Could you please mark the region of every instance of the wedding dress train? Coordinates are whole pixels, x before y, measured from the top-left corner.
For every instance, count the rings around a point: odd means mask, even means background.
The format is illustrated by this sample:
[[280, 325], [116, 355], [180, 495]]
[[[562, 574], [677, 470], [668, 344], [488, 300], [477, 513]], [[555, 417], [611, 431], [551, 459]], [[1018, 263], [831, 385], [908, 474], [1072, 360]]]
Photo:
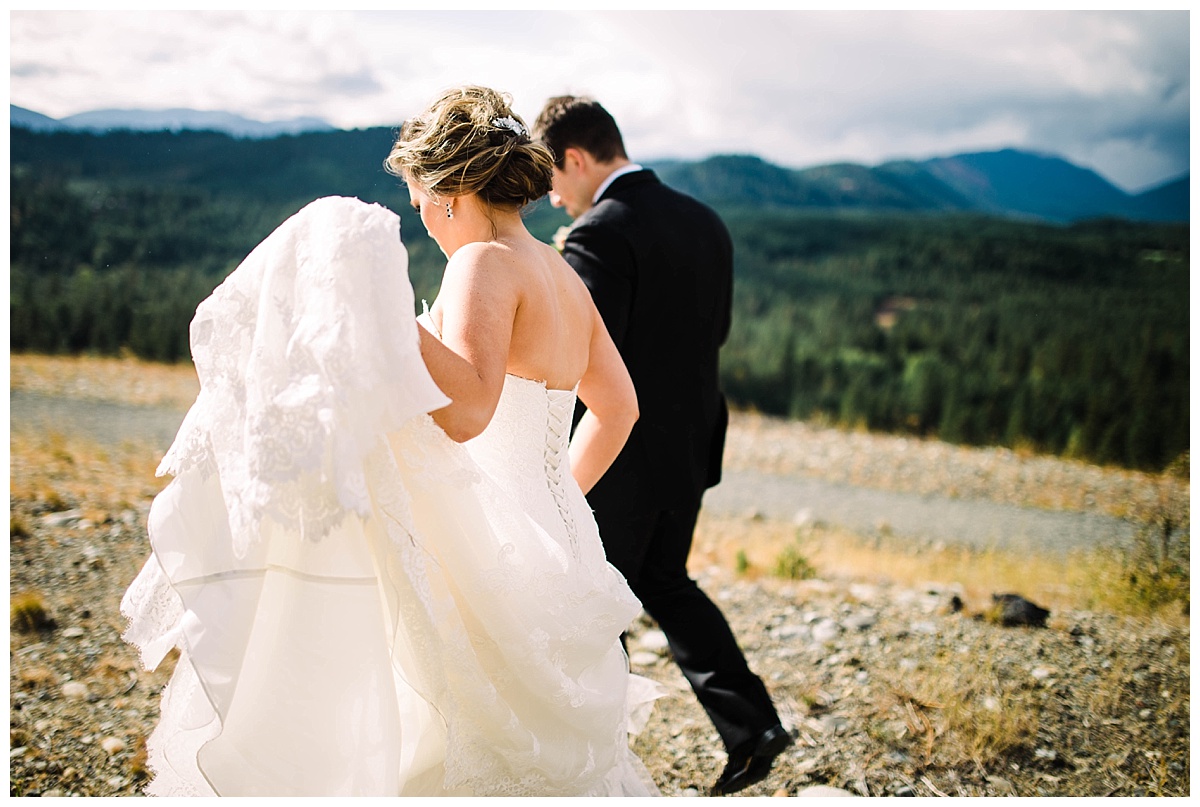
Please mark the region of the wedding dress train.
[[575, 394], [509, 375], [492, 422], [481, 436], [463, 446], [450, 441], [427, 413], [447, 403], [421, 361], [404, 249], [395, 213], [351, 199], [329, 198], [314, 202], [275, 230], [197, 309], [190, 336], [201, 389], [159, 471], [174, 478], [153, 502], [148, 525], [153, 552], [121, 602], [130, 625], [125, 635], [153, 670], [173, 647], [181, 652], [163, 697], [160, 723], [147, 743], [154, 795], [657, 795], [657, 789], [629, 747], [628, 732], [639, 727], [658, 692], [651, 682], [630, 674], [619, 636], [640, 609], [622, 577], [606, 562], [589, 507], [571, 477], [566, 449]]

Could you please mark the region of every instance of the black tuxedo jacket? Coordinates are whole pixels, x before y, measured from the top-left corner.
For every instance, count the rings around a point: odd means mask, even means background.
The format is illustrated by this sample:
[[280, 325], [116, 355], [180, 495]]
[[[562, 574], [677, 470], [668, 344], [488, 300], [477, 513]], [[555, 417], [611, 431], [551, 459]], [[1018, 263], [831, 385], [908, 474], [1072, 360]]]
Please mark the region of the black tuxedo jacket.
[[593, 207], [576, 220], [565, 241], [563, 256], [584, 280], [631, 375], [641, 414], [622, 453], [587, 497], [595, 511], [635, 513], [694, 505], [719, 478], [728, 414], [718, 378], [718, 352], [730, 329], [732, 285], [732, 245], [727, 228], [711, 208], [663, 184], [651, 170], [641, 170], [618, 177]]

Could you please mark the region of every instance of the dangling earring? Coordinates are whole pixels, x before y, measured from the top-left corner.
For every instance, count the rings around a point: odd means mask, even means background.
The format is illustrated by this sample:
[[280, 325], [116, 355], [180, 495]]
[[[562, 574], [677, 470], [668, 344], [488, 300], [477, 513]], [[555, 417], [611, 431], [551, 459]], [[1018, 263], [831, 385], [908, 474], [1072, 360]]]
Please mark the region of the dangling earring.
[[448, 219], [453, 219], [453, 214], [451, 205], [448, 201], [446, 204], [446, 213]]

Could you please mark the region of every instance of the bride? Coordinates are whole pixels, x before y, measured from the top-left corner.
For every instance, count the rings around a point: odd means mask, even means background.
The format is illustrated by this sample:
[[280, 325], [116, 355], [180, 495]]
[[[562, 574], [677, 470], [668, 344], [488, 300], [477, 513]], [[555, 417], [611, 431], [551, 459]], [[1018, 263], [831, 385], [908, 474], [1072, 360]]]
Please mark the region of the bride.
[[[449, 260], [433, 307], [417, 321], [397, 216], [381, 207], [343, 198], [318, 199], [280, 226], [197, 309], [190, 338], [201, 389], [159, 471], [175, 477], [153, 502], [148, 525], [153, 552], [121, 603], [131, 625], [125, 635], [151, 670], [175, 647], [179, 654], [148, 749], [154, 795], [654, 795], [658, 792], [628, 743], [658, 693], [652, 683], [631, 674], [619, 637], [641, 607], [621, 576], [607, 563], [584, 494], [615, 458], [638, 415], [632, 384], [584, 285], [553, 249], [530, 236], [518, 211], [550, 188], [552, 160], [499, 93], [472, 85], [447, 92], [403, 127], [386, 165], [403, 179], [425, 226]], [[576, 396], [589, 410], [569, 439]]]

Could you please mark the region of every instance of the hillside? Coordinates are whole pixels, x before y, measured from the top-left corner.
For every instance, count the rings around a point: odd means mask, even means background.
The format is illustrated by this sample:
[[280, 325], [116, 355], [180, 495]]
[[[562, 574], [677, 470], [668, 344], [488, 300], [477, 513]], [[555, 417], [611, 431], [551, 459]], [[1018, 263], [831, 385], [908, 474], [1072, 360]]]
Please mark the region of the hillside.
[[964, 212], [1063, 223], [1108, 217], [1149, 221], [1187, 221], [1190, 215], [1189, 180], [1186, 176], [1140, 195], [1127, 194], [1092, 171], [1077, 167], [1062, 159], [1012, 150], [1002, 150], [921, 161], [895, 161], [872, 167], [848, 163], [789, 170], [750, 156], [717, 156], [693, 163], [667, 162], [655, 165], [665, 182], [716, 205], [751, 205], [781, 208], [941, 213]]
[[265, 138], [311, 131], [329, 131], [335, 128], [322, 119], [309, 117], [264, 122], [227, 112], [186, 109], [143, 110], [137, 109], [106, 109], [89, 111], [57, 119], [10, 104], [10, 125], [38, 131], [78, 131], [102, 133], [114, 130], [124, 130], [148, 132], [193, 130], [221, 132], [235, 137]]
[[[1046, 158], [1014, 153], [926, 165], [899, 162], [876, 168], [842, 165], [796, 172], [743, 156], [658, 166], [664, 180], [709, 200], [727, 220], [735, 245], [734, 325], [722, 354], [722, 384], [735, 405], [772, 414], [879, 431], [938, 437], [955, 443], [1020, 447], [1138, 468], [1163, 468], [1189, 446], [1189, 233], [1186, 225], [1107, 217], [1066, 224], [1044, 221], [1045, 213], [1106, 199], [1098, 176]], [[196, 306], [249, 251], [286, 218], [320, 195], [347, 195], [382, 204], [399, 214], [415, 298], [435, 299], [445, 258], [420, 225], [400, 181], [382, 169], [395, 132], [386, 128], [309, 133], [254, 140], [209, 131], [84, 133], [11, 128], [10, 347], [18, 351], [113, 355], [128, 351], [145, 358], [172, 362], [188, 357], [188, 325]], [[1052, 169], [1092, 190], [1052, 202], [992, 176], [1013, 174], [1023, 164]], [[569, 219], [543, 200], [526, 213], [531, 232], [546, 242]], [[1140, 197], [1162, 211], [1183, 196], [1179, 183]], [[1002, 208], [1024, 200], [1042, 207], [1016, 216], [980, 213], [978, 207]], [[954, 176], [957, 189], [934, 176]]]

